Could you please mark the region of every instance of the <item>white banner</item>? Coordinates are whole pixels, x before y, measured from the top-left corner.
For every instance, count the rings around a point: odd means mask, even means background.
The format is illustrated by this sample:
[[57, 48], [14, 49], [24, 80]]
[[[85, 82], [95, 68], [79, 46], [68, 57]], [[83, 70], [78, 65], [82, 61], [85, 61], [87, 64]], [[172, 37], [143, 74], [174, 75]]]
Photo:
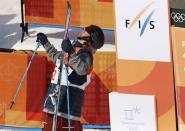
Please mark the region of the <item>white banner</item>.
[[115, 0], [115, 5], [116, 25], [117, 45], [118, 59], [136, 60], [157, 61], [162, 61], [169, 62], [171, 61], [170, 56], [170, 44], [169, 23], [168, 0]]
[[110, 111], [111, 131], [157, 131], [156, 116], [155, 96], [143, 95], [124, 94], [113, 92], [109, 94]]

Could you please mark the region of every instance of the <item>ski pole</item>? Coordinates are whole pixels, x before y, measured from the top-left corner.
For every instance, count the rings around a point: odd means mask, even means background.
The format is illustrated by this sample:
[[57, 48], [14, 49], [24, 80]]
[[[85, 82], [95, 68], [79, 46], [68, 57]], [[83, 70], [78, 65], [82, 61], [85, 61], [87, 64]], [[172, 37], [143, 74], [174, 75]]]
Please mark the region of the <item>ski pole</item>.
[[30, 60], [25, 72], [24, 73], [24, 74], [19, 85], [15, 95], [14, 96], [12, 102], [11, 100], [10, 110], [12, 108], [15, 103], [17, 97], [20, 92], [20, 91], [22, 87], [22, 85], [24, 81], [30, 67], [34, 57], [38, 48], [39, 48], [40, 44], [40, 42], [38, 42], [35, 50]]
[[58, 79], [56, 87], [57, 89], [57, 99], [55, 103], [57, 103], [53, 106], [55, 106], [54, 110], [53, 123], [52, 127], [52, 131], [56, 131], [57, 129], [57, 121], [58, 111], [60, 96], [60, 87], [61, 87], [60, 83], [61, 83], [62, 70], [63, 66], [62, 68], [63, 64], [63, 58], [60, 59], [60, 64], [58, 76]]
[[[68, 78], [68, 67], [69, 66], [65, 65], [66, 69], [65, 67], [66, 73], [67, 78], [66, 76], [67, 86], [67, 103], [68, 117], [68, 130], [70, 131], [71, 130], [70, 117], [70, 104], [69, 93]], [[67, 14], [68, 14], [67, 17], [68, 17], [66, 21], [66, 27], [65, 31], [66, 31], [64, 35], [64, 39], [65, 39], [69, 36], [67, 36], [68, 34], [68, 30], [70, 21], [71, 11], [71, 6], [69, 0], [67, 2], [68, 7]]]
[[68, 66], [66, 64], [66, 74], [67, 78], [66, 76], [67, 82], [67, 102], [68, 116], [68, 130], [70, 131], [71, 127], [70, 126], [70, 104], [69, 93], [69, 89], [68, 76]]
[[[60, 98], [59, 100], [60, 94], [60, 90], [61, 84], [60, 86], [61, 80], [62, 71], [63, 65], [63, 58], [59, 58], [61, 59], [60, 62], [59, 72], [58, 76], [57, 87], [55, 88], [58, 88], [57, 99], [55, 106], [54, 114], [53, 119], [52, 131], [56, 131], [57, 123], [58, 110], [59, 102]], [[66, 23], [64, 35], [64, 39], [66, 39], [68, 36], [68, 31], [70, 22], [71, 12], [71, 7], [70, 2], [71, 1], [67, 0], [67, 10]], [[69, 119], [68, 121], [70, 121]], [[70, 131], [70, 127], [69, 130]], [[70, 125], [70, 122], [69, 123]]]
[[66, 24], [64, 36], [64, 39], [68, 38], [68, 31], [70, 22], [71, 12], [71, 7], [70, 0], [67, 0], [67, 13]]

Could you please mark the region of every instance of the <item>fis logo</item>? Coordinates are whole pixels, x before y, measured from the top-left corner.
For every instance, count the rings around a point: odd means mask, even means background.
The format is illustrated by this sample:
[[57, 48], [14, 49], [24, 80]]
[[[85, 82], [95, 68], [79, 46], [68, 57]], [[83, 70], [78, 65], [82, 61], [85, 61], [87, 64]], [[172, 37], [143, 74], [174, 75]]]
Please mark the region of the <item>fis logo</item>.
[[127, 19], [125, 20], [125, 24], [126, 28], [131, 29], [134, 25], [138, 25], [136, 26], [141, 30], [140, 33], [140, 37], [143, 35], [147, 27], [149, 27], [150, 30], [151, 28], [151, 30], [155, 28], [155, 21], [151, 20], [152, 17], [155, 11], [156, 10], [152, 10], [148, 15], [145, 20], [140, 20], [140, 19], [145, 13], [154, 2], [152, 2], [150, 3], [141, 10], [136, 16], [133, 20]]

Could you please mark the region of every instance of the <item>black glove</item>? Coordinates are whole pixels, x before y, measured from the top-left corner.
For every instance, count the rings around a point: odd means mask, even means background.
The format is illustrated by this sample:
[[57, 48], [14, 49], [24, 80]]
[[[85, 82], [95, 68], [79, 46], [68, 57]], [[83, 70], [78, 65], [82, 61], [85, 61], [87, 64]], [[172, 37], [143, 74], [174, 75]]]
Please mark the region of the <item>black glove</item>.
[[72, 54], [74, 51], [74, 49], [72, 45], [70, 40], [68, 39], [64, 39], [62, 42], [61, 47], [63, 51], [69, 54]]
[[39, 33], [37, 34], [37, 38], [36, 42], [40, 42], [43, 46], [44, 45], [48, 42], [47, 36], [43, 33]]

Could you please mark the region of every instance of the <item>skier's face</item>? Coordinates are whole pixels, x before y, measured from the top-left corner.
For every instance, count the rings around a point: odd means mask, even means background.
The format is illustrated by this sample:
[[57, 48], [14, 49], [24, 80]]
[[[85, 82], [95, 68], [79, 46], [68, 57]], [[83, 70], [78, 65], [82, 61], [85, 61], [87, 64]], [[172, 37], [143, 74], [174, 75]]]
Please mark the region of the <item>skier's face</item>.
[[87, 31], [83, 30], [78, 34], [77, 38], [78, 37], [90, 37], [90, 35]]
[[91, 50], [92, 53], [94, 54], [96, 51], [97, 50], [93, 48], [90, 43], [92, 42], [90, 36], [90, 34], [86, 31], [84, 30], [80, 32], [77, 37], [81, 42], [81, 43]]
[[78, 34], [77, 39], [81, 41], [82, 44], [84, 44], [84, 43], [89, 46], [90, 46], [91, 40], [90, 35], [87, 31], [83, 30]]

